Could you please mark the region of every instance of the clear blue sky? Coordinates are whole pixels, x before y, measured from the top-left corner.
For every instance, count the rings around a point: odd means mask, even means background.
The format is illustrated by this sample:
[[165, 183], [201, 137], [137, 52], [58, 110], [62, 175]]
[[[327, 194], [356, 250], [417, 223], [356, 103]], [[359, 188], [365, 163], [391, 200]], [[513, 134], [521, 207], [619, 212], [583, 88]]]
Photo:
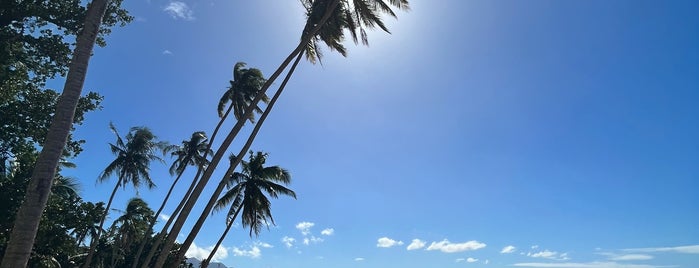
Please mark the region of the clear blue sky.
[[[290, 169], [298, 200], [283, 198], [272, 202], [276, 225], [253, 240], [239, 227], [230, 234], [216, 259], [231, 267], [408, 267], [691, 268], [699, 266], [699, 24], [698, 1], [464, 1], [438, 1], [411, 0], [412, 11], [386, 20], [393, 34], [370, 33], [370, 47], [356, 47], [348, 39], [348, 59], [327, 51], [323, 66], [303, 62], [252, 148], [269, 152], [269, 162]], [[85, 87], [105, 95], [104, 110], [90, 114], [75, 135], [88, 140], [84, 151], [75, 161], [79, 168], [66, 172], [82, 181], [84, 198], [91, 201], [106, 201], [114, 182], [96, 184], [98, 174], [113, 158], [106, 143], [115, 141], [107, 126], [112, 120], [123, 134], [132, 126], [148, 125], [161, 139], [177, 144], [198, 129], [211, 132], [217, 121], [216, 104], [231, 77], [232, 67], [239, 60], [270, 74], [298, 42], [304, 14], [298, 1], [197, 1], [142, 0], [124, 2], [136, 20], [125, 28], [115, 29], [106, 48], [96, 49]], [[222, 215], [210, 218], [190, 254], [201, 257], [212, 246], [225, 225]], [[168, 163], [151, 167], [158, 190], [141, 189], [139, 194], [155, 208], [172, 180], [166, 171]], [[120, 209], [135, 193], [131, 188], [118, 192], [114, 205]], [[238, 152], [241, 141], [230, 148]], [[178, 188], [180, 195], [188, 183]]]

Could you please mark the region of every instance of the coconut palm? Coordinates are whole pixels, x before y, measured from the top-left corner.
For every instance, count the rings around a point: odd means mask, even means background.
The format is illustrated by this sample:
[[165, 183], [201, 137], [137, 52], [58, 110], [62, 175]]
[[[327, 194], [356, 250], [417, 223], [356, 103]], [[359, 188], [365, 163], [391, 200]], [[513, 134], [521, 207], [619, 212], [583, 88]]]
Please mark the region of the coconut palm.
[[[267, 157], [266, 153], [258, 152], [254, 154], [250, 150], [249, 162], [242, 161], [242, 172], [235, 172], [230, 176], [225, 177], [224, 180], [229, 190], [218, 200], [214, 210], [221, 210], [228, 207], [228, 211], [226, 221], [226, 228], [206, 260], [202, 262], [202, 268], [207, 267], [211, 260], [232, 226], [238, 215], [242, 210], [242, 227], [250, 229], [249, 236], [259, 235], [261, 229], [270, 223], [275, 224], [271, 212], [271, 203], [269, 199], [264, 193], [273, 198], [278, 198], [279, 195], [287, 195], [296, 198], [296, 194], [291, 190], [280, 184], [289, 185], [291, 177], [288, 171], [278, 166], [264, 167]], [[231, 162], [235, 160], [236, 156], [232, 155], [230, 157]]]
[[[261, 71], [255, 68], [244, 68], [247, 64], [243, 62], [237, 62], [233, 69], [233, 80], [228, 81], [230, 85], [221, 97], [217, 107], [217, 112], [220, 119], [215, 128], [208, 145], [204, 158], [211, 152], [211, 145], [224, 122], [232, 110], [237, 121], [240, 121], [244, 113], [252, 101], [266, 81]], [[158, 236], [164, 236], [172, 222], [176, 219], [179, 212], [184, 206], [197, 183], [199, 177], [203, 171], [203, 165], [198, 170], [191, 184], [184, 197], [164, 226]], [[161, 242], [161, 239], [157, 238], [154, 245], [150, 250], [143, 263], [142, 268], [146, 268]], [[248, 121], [254, 124], [254, 113], [250, 113], [243, 122]], [[262, 94], [261, 100], [266, 104], [269, 100], [266, 95]], [[253, 111], [260, 112], [262, 111], [256, 104]]]
[[121, 248], [122, 254], [112, 254], [111, 259], [111, 267], [115, 267], [120, 258], [118, 257], [125, 255], [131, 247], [133, 243], [150, 236], [151, 230], [149, 225], [155, 217], [154, 213], [143, 199], [139, 198], [132, 198], [129, 201], [123, 215], [119, 217], [113, 222], [112, 229], [116, 235], [114, 246], [114, 251]]
[[55, 114], [45, 140], [42, 151], [37, 160], [25, 199], [18, 211], [14, 226], [2, 260], [0, 264], [1, 268], [22, 267], [27, 266], [32, 250], [42, 213], [46, 206], [58, 163], [60, 159], [73, 123], [74, 115], [83, 86], [89, 61], [103, 17], [107, 8], [108, 0], [93, 0], [87, 9], [83, 32], [77, 36], [75, 49], [62, 94], [58, 101]]
[[110, 122], [110, 128], [117, 138], [115, 144], [109, 143], [113, 155], [114, 154], [118, 157], [108, 165], [99, 177], [99, 182], [104, 182], [113, 175], [117, 175], [118, 179], [108, 201], [105, 212], [100, 222], [100, 226], [97, 236], [93, 240], [87, 257], [83, 267], [90, 267], [91, 259], [98, 241], [101, 235], [101, 230], [117, 190], [121, 187], [125, 188], [127, 184], [133, 185], [137, 191], [140, 186], [145, 184], [146, 187], [151, 188], [155, 187], [149, 173], [149, 168], [151, 161], [164, 161], [155, 154], [159, 151], [164, 151], [167, 145], [165, 142], [158, 141], [156, 136], [147, 128], [143, 127], [135, 127], [130, 130], [126, 137], [126, 143], [118, 133], [114, 125]]
[[[313, 51], [315, 56], [319, 56], [317, 43], [309, 45], [316, 37], [320, 36], [319, 40], [326, 42], [331, 48], [343, 54], [342, 46], [338, 46], [343, 36], [340, 29], [349, 29], [354, 40], [361, 39], [363, 44], [368, 44], [366, 29], [377, 27], [388, 32], [387, 28], [382, 21], [379, 14], [384, 13], [395, 16], [391, 6], [404, 10], [409, 9], [407, 0], [389, 0], [388, 4], [382, 0], [317, 0], [310, 2], [311, 10], [307, 12], [308, 18], [301, 36], [301, 40], [297, 46], [282, 63], [263, 86], [259, 93], [245, 111], [243, 118], [252, 113], [254, 109], [271, 85], [296, 57], [300, 57], [304, 51]], [[245, 123], [245, 120], [239, 120], [226, 137], [212, 158], [211, 163], [204, 172], [169, 234], [163, 249], [170, 249], [188, 216], [226, 151]], [[178, 257], [182, 258], [206, 219], [206, 215], [210, 213], [223, 187], [218, 187], [182, 246]], [[165, 260], [165, 256], [159, 256], [156, 267], [161, 267]], [[233, 163], [237, 165], [241, 160], [242, 155], [238, 155], [239, 159]], [[230, 167], [228, 173], [232, 172]]]
[[[147, 234], [149, 235], [166, 204], [175, 186], [188, 166], [193, 166], [204, 167], [208, 162], [204, 156], [211, 152], [210, 146], [207, 142], [208, 138], [203, 131], [197, 131], [192, 134], [189, 140], [184, 140], [180, 146], [169, 146], [168, 149], [175, 160], [172, 164], [169, 170], [171, 175], [177, 175], [172, 184], [161, 205], [156, 212], [149, 225]], [[144, 239], [139, 246], [132, 262], [132, 267], [136, 268], [141, 255], [145, 246], [148, 241]], [[183, 201], [180, 204], [171, 217], [177, 214], [183, 205]], [[164, 228], [166, 231], [172, 221], [168, 221]], [[196, 181], [194, 179], [188, 192], [194, 187]], [[160, 239], [157, 238], [155, 248], [159, 245]], [[186, 192], [184, 200], [188, 194]]]

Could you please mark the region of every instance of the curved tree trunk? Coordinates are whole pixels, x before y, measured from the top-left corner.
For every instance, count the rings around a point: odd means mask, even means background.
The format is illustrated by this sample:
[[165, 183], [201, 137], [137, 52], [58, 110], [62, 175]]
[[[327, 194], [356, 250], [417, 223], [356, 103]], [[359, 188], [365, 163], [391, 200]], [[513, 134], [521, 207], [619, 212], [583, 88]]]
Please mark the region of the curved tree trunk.
[[202, 261], [201, 266], [201, 268], [207, 268], [210, 263], [214, 257], [215, 253], [220, 246], [233, 225], [235, 220], [242, 209], [241, 205], [236, 211], [234, 215], [230, 221], [227, 225], [226, 228], [219, 239], [206, 260]]
[[99, 244], [99, 240], [102, 234], [103, 230], [103, 225], [111, 207], [116, 192], [123, 182], [123, 176], [120, 177], [111, 194], [109, 200], [105, 209], [105, 212], [100, 222], [99, 227], [97, 231], [97, 236], [91, 238], [90, 248], [88, 254], [84, 263], [82, 267], [85, 268], [89, 268], [97, 246]]
[[[309, 32], [305, 32], [300, 43], [284, 61], [267, 81], [251, 104], [246, 110], [244, 115], [237, 123], [228, 135], [216, 152], [209, 165], [202, 176], [196, 187], [176, 221], [165, 242], [162, 252], [168, 252], [172, 247], [176, 238], [195, 204], [226, 151], [244, 124], [245, 120], [258, 104], [263, 97], [269, 87], [296, 56], [300, 54], [311, 40], [330, 17], [341, 0], [333, 0], [328, 9], [317, 25], [314, 26]], [[162, 267], [168, 255], [161, 254], [158, 258], [154, 267]], [[186, 252], [188, 246], [182, 248]]]
[[[225, 178], [231, 175], [235, 169], [240, 163], [252, 144], [256, 136], [265, 120], [283, 91], [290, 78], [294, 72], [304, 53], [300, 53], [294, 62], [279, 88], [264, 111], [245, 144], [228, 169], [224, 177]], [[184, 242], [183, 243], [177, 255], [176, 260], [182, 260], [187, 250], [197, 235], [210, 213], [223, 190], [226, 184], [224, 179], [222, 179], [214, 192], [207, 205]]]
[[[191, 194], [197, 183], [198, 179], [203, 171], [204, 167], [200, 166], [199, 167], [196, 174], [190, 186], [182, 199], [160, 232], [156, 237], [154, 242], [146, 258], [145, 258], [141, 268], [148, 268], [151, 260], [164, 238], [168, 231], [168, 228], [177, 217], [178, 214], [185, 204], [191, 195]], [[210, 139], [209, 139], [207, 147], [203, 157], [206, 159], [218, 132], [232, 110], [233, 106], [232, 103], [222, 117], [215, 128]], [[140, 247], [139, 252], [141, 252], [144, 245], [143, 243]], [[138, 260], [140, 253], [136, 255], [135, 260]], [[131, 266], [134, 268], [137, 266]]]
[[7, 268], [25, 267], [30, 257], [41, 217], [46, 205], [58, 164], [72, 126], [76, 108], [80, 97], [87, 71], [89, 61], [100, 26], [107, 7], [107, 0], [94, 0], [88, 7], [83, 30], [77, 38], [77, 42], [62, 94], [58, 101], [54, 118], [47, 134], [44, 145], [35, 165], [25, 198], [18, 211], [13, 230], [2, 260], [0, 267]]

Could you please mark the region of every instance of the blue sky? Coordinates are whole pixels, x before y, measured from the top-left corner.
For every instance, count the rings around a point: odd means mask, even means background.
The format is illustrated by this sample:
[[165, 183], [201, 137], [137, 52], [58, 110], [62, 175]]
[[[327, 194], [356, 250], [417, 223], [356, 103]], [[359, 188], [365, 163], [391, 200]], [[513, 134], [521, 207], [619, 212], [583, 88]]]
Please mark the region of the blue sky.
[[[399, 19], [385, 18], [393, 34], [370, 32], [370, 47], [356, 47], [348, 39], [349, 55], [346, 59], [327, 50], [323, 66], [303, 61], [252, 148], [269, 152], [269, 162], [290, 169], [298, 200], [283, 198], [272, 202], [276, 224], [253, 240], [239, 227], [230, 234], [216, 259], [234, 267], [407, 267], [692, 268], [699, 264], [699, 105], [699, 22], [697, 1], [428, 1], [412, 0], [410, 13], [398, 13]], [[233, 64], [241, 60], [269, 75], [298, 42], [304, 14], [298, 1], [195, 1], [144, 0], [124, 2], [136, 21], [111, 33], [107, 47], [95, 50], [85, 87], [105, 95], [104, 110], [90, 114], [75, 135], [88, 141], [82, 154], [75, 161], [79, 168], [66, 172], [82, 181], [85, 200], [106, 201], [114, 182], [96, 184], [100, 172], [113, 158], [106, 144], [115, 140], [107, 125], [112, 120], [123, 134], [132, 126], [148, 126], [162, 139], [177, 144], [196, 130], [211, 132], [217, 121], [216, 104], [231, 77]], [[225, 226], [222, 216], [211, 216], [189, 255], [200, 257], [208, 252]], [[165, 163], [151, 166], [158, 189], [138, 191], [155, 208], [171, 181]], [[118, 192], [114, 207], [121, 208], [135, 193], [131, 188]], [[181, 194], [188, 183], [184, 181], [176, 194]], [[241, 141], [230, 147], [237, 152]]]

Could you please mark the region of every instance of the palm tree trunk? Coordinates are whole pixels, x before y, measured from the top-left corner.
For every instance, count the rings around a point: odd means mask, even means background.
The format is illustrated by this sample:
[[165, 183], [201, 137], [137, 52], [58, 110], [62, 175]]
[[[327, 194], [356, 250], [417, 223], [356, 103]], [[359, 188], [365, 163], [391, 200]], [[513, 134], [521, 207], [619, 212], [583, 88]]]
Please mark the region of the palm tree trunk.
[[160, 214], [164, 208], [174, 188], [181, 177], [184, 171], [182, 170], [173, 182], [161, 205], [155, 214], [153, 218], [149, 224], [148, 230], [144, 233], [143, 241], [141, 242], [136, 254], [133, 259], [132, 264], [132, 268], [136, 268], [138, 264], [138, 261], [147, 242], [151, 232]]
[[[199, 166], [196, 174], [189, 188], [175, 210], [171, 215], [159, 234], [156, 237], [154, 243], [151, 248], [141, 267], [142, 268], [148, 268], [150, 261], [156, 252], [166, 234], [167, 234], [168, 228], [177, 217], [178, 214], [190, 196], [197, 183], [198, 179], [203, 171], [203, 167]], [[233, 105], [231, 104], [219, 121], [213, 132], [206, 149], [203, 158], [206, 159], [218, 132], [232, 110]], [[144, 244], [140, 246], [139, 252], [143, 250]], [[138, 260], [140, 253], [136, 255], [135, 260]], [[135, 264], [132, 268], [136, 268]]]
[[215, 253], [222, 243], [232, 226], [233, 226], [234, 222], [242, 208], [242, 206], [239, 206], [232, 218], [228, 223], [225, 230], [224, 231], [214, 247], [211, 252], [207, 259], [201, 263], [201, 268], [207, 268], [210, 263], [214, 257]]
[[[266, 107], [264, 111], [245, 144], [234, 160], [224, 176], [224, 178], [230, 176], [241, 161], [251, 146], [256, 136], [265, 120], [283, 91], [290, 78], [294, 72], [304, 53], [300, 53], [297, 57], [288, 73], [277, 91]], [[209, 201], [207, 205], [184, 242], [183, 243], [177, 256], [176, 260], [180, 260], [184, 259], [184, 255], [205, 222], [223, 190], [225, 186], [225, 180], [221, 180], [215, 191]]]
[[111, 207], [114, 197], [119, 187], [123, 183], [123, 179], [124, 175], [121, 175], [110, 196], [109, 200], [105, 209], [105, 212], [102, 218], [97, 232], [97, 236], [91, 238], [90, 249], [86, 258], [85, 262], [82, 267], [85, 268], [89, 268], [96, 248], [99, 243], [99, 240], [102, 234], [103, 229], [103, 225]]
[[25, 267], [30, 257], [43, 211], [46, 205], [58, 164], [72, 126], [76, 108], [80, 97], [93, 47], [107, 7], [107, 0], [94, 0], [88, 7], [83, 30], [79, 35], [62, 94], [58, 101], [54, 118], [47, 134], [44, 145], [35, 165], [25, 199], [19, 208], [12, 232], [3, 257], [0, 267], [4, 268]]
[[[231, 131], [216, 152], [209, 165], [202, 176], [196, 187], [176, 221], [165, 242], [162, 253], [167, 253], [172, 247], [176, 238], [195, 204], [227, 149], [242, 128], [246, 120], [263, 97], [269, 87], [298, 54], [299, 55], [310, 41], [330, 17], [341, 0], [333, 0], [328, 9], [317, 25], [314, 26], [309, 32], [305, 32], [300, 43], [284, 61], [266, 82], [256, 97], [247, 109], [244, 114]], [[154, 267], [162, 267], [168, 255], [161, 254], [158, 258]], [[186, 248], [183, 248], [186, 253]]]

